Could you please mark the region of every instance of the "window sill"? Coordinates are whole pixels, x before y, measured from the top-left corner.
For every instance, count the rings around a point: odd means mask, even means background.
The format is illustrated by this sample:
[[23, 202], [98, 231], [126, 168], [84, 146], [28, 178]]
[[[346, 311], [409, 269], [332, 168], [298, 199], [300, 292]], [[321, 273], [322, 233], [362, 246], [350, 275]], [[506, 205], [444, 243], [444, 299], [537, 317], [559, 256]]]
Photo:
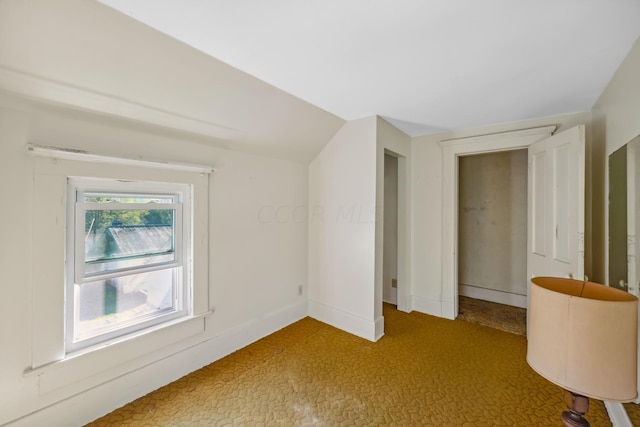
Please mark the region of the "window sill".
[[186, 347], [180, 343], [189, 338], [205, 332], [205, 318], [213, 312], [209, 311], [197, 315], [180, 318], [139, 332], [67, 354], [64, 358], [39, 367], [27, 369], [23, 372], [24, 377], [38, 376], [39, 380], [39, 394], [42, 395], [61, 388], [71, 386], [77, 383], [84, 388], [94, 386], [182, 351]]

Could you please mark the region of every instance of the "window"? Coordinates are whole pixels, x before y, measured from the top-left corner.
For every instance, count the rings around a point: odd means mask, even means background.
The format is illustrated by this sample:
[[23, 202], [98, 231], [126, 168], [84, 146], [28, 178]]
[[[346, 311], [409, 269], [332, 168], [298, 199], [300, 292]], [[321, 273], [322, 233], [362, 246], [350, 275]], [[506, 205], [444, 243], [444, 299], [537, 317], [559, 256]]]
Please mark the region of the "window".
[[66, 307], [66, 352], [77, 350], [172, 320], [189, 314], [190, 279], [188, 262], [191, 244], [190, 213], [190, 186], [185, 184], [173, 184], [108, 180], [104, 179], [70, 178], [68, 184], [67, 266]]

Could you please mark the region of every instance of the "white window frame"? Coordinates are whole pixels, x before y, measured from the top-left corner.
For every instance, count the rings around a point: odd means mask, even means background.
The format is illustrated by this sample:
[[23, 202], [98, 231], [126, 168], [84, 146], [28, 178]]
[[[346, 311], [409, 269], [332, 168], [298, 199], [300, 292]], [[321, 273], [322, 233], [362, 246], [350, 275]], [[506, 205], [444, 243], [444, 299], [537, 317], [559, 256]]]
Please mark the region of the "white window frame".
[[[111, 342], [131, 334], [185, 317], [193, 314], [193, 288], [190, 262], [192, 249], [192, 186], [188, 184], [122, 180], [102, 178], [70, 177], [67, 180], [67, 210], [65, 296], [65, 353], [69, 354], [76, 351]], [[124, 203], [82, 203], [84, 193], [102, 193], [176, 196], [174, 203], [164, 203], [156, 205], [155, 209], [171, 209], [175, 210], [174, 226], [175, 246], [175, 257], [173, 261], [142, 267], [136, 267], [114, 270], [105, 274], [87, 276], [84, 271], [85, 261], [84, 233], [85, 227], [84, 214], [87, 210], [100, 209], [154, 209], [146, 204]], [[86, 338], [75, 340], [74, 328], [78, 319], [78, 300], [74, 296], [75, 284], [97, 279], [117, 276], [124, 273], [157, 271], [162, 269], [173, 269], [173, 274], [179, 275], [176, 279], [174, 310], [145, 319]]]

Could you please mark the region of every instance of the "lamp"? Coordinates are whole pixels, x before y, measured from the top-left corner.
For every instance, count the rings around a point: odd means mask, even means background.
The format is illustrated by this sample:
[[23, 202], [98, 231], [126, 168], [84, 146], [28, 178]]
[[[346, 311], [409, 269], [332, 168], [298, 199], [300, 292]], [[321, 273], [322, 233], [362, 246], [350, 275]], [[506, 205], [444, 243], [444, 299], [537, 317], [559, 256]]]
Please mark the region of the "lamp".
[[637, 398], [637, 333], [638, 299], [629, 293], [599, 284], [575, 280], [549, 277], [538, 277], [531, 280], [528, 336], [527, 363], [539, 374], [551, 382], [565, 389], [565, 402], [570, 409], [561, 414], [564, 426], [590, 426], [583, 416], [589, 409], [588, 397], [606, 401], [629, 402]]

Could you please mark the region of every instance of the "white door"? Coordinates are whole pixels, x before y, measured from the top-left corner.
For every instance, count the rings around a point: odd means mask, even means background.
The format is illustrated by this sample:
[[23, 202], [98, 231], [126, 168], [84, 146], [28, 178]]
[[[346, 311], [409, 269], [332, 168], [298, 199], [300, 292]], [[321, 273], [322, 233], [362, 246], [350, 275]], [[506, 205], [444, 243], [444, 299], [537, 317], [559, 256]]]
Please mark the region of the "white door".
[[584, 280], [584, 202], [585, 180], [585, 153], [584, 124], [541, 140], [529, 146], [529, 160], [528, 183], [529, 187], [528, 214], [528, 277], [548, 276], [572, 278], [580, 280]]

